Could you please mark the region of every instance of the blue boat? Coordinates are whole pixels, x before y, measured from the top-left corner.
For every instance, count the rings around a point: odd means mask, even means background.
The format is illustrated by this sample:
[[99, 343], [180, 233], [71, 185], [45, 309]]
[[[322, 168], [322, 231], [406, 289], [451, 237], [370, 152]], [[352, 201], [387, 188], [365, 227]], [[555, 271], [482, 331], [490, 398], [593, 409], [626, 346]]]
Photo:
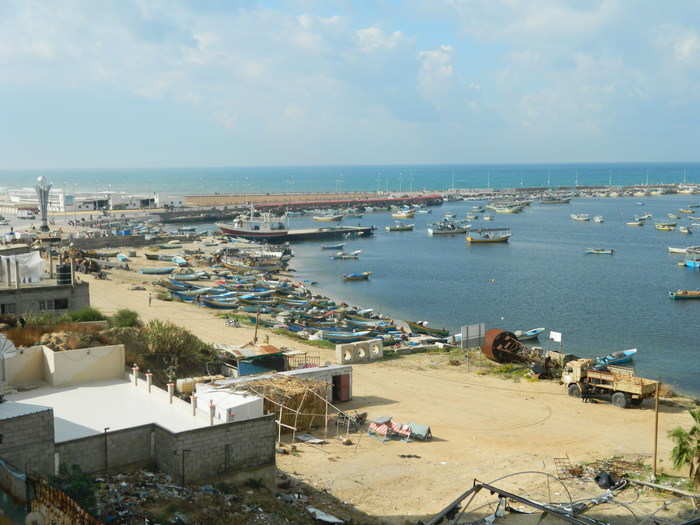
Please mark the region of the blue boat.
[[118, 253], [116, 256], [117, 259], [121, 262], [128, 262], [129, 260], [128, 256], [122, 253]]
[[340, 250], [344, 247], [345, 243], [336, 243], [338, 244], [328, 245], [322, 245], [321, 249], [324, 250]]
[[212, 299], [209, 299], [205, 297], [200, 297], [200, 303], [205, 306], [210, 308], [217, 309], [238, 309], [238, 303], [233, 301], [220, 301]]
[[536, 328], [523, 332], [518, 330], [518, 331], [513, 332], [520, 341], [537, 339], [536, 338], [547, 329], [546, 328]]
[[143, 268], [141, 271], [142, 274], [157, 275], [163, 275], [172, 273], [175, 269], [174, 267], [169, 267], [167, 268]]
[[188, 263], [183, 257], [179, 256], [174, 256], [173, 258], [173, 262], [175, 262], [178, 266], [183, 267], [188, 265]]
[[627, 350], [615, 352], [602, 357], [595, 357], [596, 365], [592, 368], [597, 369], [605, 368], [610, 365], [619, 365], [631, 362], [634, 356], [637, 352], [636, 348]]
[[321, 330], [321, 335], [322, 339], [332, 342], [337, 343], [349, 343], [363, 340], [367, 339], [370, 334], [370, 331], [354, 332], [336, 332]]

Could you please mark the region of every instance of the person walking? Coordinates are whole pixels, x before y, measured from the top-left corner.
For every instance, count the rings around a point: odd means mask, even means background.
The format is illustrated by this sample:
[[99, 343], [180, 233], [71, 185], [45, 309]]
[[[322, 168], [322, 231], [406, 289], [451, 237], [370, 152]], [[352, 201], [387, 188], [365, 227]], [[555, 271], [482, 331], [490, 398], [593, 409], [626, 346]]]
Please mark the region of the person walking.
[[149, 291], [147, 295], [148, 306], [151, 307], [152, 297], [152, 295]]

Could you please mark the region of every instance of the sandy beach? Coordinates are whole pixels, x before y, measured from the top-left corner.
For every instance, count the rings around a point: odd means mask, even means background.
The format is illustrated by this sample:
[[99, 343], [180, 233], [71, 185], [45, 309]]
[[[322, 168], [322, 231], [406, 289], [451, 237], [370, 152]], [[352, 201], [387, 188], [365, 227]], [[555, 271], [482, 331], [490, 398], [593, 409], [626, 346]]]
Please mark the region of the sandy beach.
[[[340, 408], [368, 412], [370, 418], [388, 414], [403, 422], [413, 421], [430, 425], [435, 439], [430, 442], [380, 442], [363, 434], [352, 435], [353, 446], [342, 446], [336, 439], [321, 447], [298, 445], [300, 455], [277, 456], [279, 468], [320, 488], [372, 515], [400, 523], [438, 511], [477, 479], [488, 481], [518, 471], [543, 471], [555, 474], [554, 458], [569, 457], [573, 463], [617, 456], [650, 459], [653, 448], [654, 409], [648, 400], [641, 409], [622, 410], [607, 404], [585, 404], [566, 395], [563, 387], [553, 381], [517, 382], [467, 372], [465, 366], [448, 366], [446, 354], [418, 354], [353, 367], [353, 400]], [[188, 329], [209, 343], [245, 344], [253, 339], [253, 327], [227, 328], [214, 311], [193, 305], [155, 299], [154, 278], [131, 271], [112, 270], [108, 281], [79, 275], [90, 282], [92, 304], [108, 315], [123, 307], [137, 311], [145, 321], [153, 319], [169, 320]], [[667, 437], [668, 430], [691, 421], [685, 409], [667, 400], [660, 408], [659, 469], [669, 471], [672, 443]], [[321, 362], [334, 362], [334, 352], [310, 346], [263, 329], [258, 337], [278, 346], [320, 353]], [[538, 481], [513, 478], [510, 488], [546, 490], [542, 475]], [[131, 268], [167, 264], [145, 260], [140, 255], [132, 259]], [[594, 484], [575, 486], [582, 495], [591, 496], [601, 492]], [[607, 516], [630, 516], [626, 509], [606, 507]], [[145, 286], [148, 291], [128, 289], [136, 285]], [[148, 292], [154, 293], [149, 307]]]

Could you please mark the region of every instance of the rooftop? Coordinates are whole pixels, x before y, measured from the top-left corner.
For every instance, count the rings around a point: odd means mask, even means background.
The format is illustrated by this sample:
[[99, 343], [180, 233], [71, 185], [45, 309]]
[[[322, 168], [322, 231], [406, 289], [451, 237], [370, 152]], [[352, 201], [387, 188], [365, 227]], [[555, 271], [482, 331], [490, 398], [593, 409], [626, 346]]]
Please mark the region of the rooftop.
[[109, 380], [61, 388], [43, 387], [24, 392], [8, 395], [6, 403], [0, 404], [0, 417], [15, 417], [6, 414], [20, 415], [48, 408], [54, 409], [55, 441], [60, 442], [89, 436], [102, 433], [106, 427], [113, 431], [146, 424], [154, 423], [174, 433], [195, 429], [208, 425], [207, 419], [200, 416], [195, 417], [182, 406], [183, 401], [170, 405], [167, 395], [148, 394], [143, 385], [136, 386], [128, 380]]

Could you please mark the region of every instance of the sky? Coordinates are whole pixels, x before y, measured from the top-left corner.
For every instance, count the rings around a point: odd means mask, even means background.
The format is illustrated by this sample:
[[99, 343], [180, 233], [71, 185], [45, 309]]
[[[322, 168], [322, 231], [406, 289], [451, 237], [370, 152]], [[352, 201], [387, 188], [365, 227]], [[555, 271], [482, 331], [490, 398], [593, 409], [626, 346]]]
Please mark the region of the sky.
[[698, 161], [700, 142], [700, 2], [693, 0], [402, 0], [1, 0], [0, 5], [0, 170], [11, 169], [363, 164], [675, 161]]

